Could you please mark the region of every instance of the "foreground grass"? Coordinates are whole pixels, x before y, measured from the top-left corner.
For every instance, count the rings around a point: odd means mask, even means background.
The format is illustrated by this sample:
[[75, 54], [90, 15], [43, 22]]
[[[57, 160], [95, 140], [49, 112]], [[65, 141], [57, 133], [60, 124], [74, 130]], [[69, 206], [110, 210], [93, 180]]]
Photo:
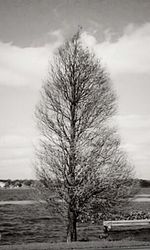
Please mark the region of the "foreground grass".
[[109, 249], [116, 248], [120, 249], [122, 247], [127, 247], [125, 248], [132, 247], [146, 247], [148, 250], [150, 247], [150, 242], [132, 241], [128, 240], [114, 241], [101, 240], [101, 241], [82, 242], [78, 242], [66, 243], [65, 242], [59, 243], [34, 243], [18, 245], [6, 245], [0, 246], [0, 250], [84, 250], [82, 249], [89, 250], [99, 250], [105, 248]]
[[[33, 205], [6, 205], [0, 206], [0, 231], [2, 235], [0, 250], [53, 250], [51, 249], [58, 250], [72, 249], [78, 250], [82, 249], [91, 250], [106, 248], [110, 248], [115, 247], [119, 249], [120, 247], [149, 246], [150, 250], [150, 242], [145, 242], [150, 239], [144, 236], [143, 241], [139, 241], [139, 237], [137, 242], [130, 239], [118, 241], [99, 240], [99, 236], [103, 230], [100, 224], [92, 224], [87, 223], [79, 225], [78, 232], [79, 239], [78, 237], [79, 242], [70, 244], [62, 243], [51, 243], [60, 241], [64, 242], [66, 238], [66, 234], [64, 226], [61, 221], [53, 216], [50, 216], [49, 211], [45, 209], [44, 205], [40, 204], [35, 204]], [[0, 200], [26, 200], [34, 198], [34, 190], [30, 189], [11, 189], [1, 190], [0, 188]], [[127, 210], [128, 212], [132, 212], [135, 210], [143, 211], [149, 213], [149, 202], [133, 202]], [[145, 188], [140, 191], [145, 194]], [[148, 194], [150, 194], [150, 189], [146, 189]], [[44, 243], [37, 243], [39, 242], [46, 242]], [[84, 239], [87, 242], [83, 242]], [[20, 244], [25, 243], [22, 245]]]

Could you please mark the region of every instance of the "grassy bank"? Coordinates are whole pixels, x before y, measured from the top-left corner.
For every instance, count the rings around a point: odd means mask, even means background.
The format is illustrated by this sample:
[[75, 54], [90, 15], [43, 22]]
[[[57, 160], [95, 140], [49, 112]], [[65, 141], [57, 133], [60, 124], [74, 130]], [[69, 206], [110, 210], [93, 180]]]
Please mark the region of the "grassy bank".
[[84, 250], [82, 249], [89, 250], [99, 250], [105, 248], [110, 249], [115, 248], [119, 249], [122, 247], [140, 247], [145, 246], [148, 250], [150, 246], [150, 242], [131, 241], [127, 240], [117, 241], [112, 241], [102, 240], [100, 241], [82, 242], [64, 243], [66, 242], [60, 243], [51, 244], [49, 243], [35, 243], [18, 245], [6, 246], [7, 245], [0, 246], [0, 250]]

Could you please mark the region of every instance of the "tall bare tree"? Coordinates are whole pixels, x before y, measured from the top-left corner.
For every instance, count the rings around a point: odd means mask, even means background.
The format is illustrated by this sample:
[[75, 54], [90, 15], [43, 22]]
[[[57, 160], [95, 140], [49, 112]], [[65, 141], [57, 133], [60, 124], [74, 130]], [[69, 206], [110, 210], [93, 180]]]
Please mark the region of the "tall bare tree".
[[67, 241], [77, 241], [77, 219], [89, 209], [94, 208], [94, 201], [97, 200], [101, 211], [105, 212], [110, 208], [126, 200], [130, 196], [132, 188], [132, 170], [126, 159], [126, 155], [120, 150], [120, 140], [115, 129], [111, 126], [110, 119], [115, 112], [116, 108], [116, 97], [112, 88], [111, 82], [105, 70], [102, 66], [100, 61], [82, 44], [80, 31], [78, 32], [60, 48], [55, 56], [53, 65], [51, 65], [48, 78], [43, 86], [41, 94], [41, 100], [36, 109], [36, 115], [38, 119], [38, 124], [42, 135], [39, 149], [37, 155], [38, 161], [36, 169], [38, 177], [42, 184], [42, 191], [49, 204], [58, 212], [63, 216], [67, 216]]

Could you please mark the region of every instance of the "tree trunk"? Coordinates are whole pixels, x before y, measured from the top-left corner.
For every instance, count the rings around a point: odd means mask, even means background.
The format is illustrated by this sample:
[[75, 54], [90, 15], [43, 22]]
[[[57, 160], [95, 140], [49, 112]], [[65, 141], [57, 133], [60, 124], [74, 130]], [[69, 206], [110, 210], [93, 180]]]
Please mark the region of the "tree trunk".
[[77, 220], [75, 209], [75, 205], [73, 204], [74, 194], [74, 189], [73, 189], [75, 182], [75, 175], [76, 157], [76, 119], [75, 115], [76, 111], [76, 99], [75, 95], [76, 87], [74, 83], [74, 70], [73, 68], [72, 77], [72, 87], [71, 92], [72, 102], [70, 108], [71, 121], [70, 124], [70, 145], [69, 164], [69, 172], [68, 174], [70, 186], [68, 192], [70, 198], [70, 202], [68, 210], [68, 216], [67, 235], [67, 242], [77, 241], [76, 218]]
[[68, 211], [68, 219], [67, 234], [67, 242], [77, 241], [77, 236], [76, 221], [76, 216], [75, 212], [70, 209]]

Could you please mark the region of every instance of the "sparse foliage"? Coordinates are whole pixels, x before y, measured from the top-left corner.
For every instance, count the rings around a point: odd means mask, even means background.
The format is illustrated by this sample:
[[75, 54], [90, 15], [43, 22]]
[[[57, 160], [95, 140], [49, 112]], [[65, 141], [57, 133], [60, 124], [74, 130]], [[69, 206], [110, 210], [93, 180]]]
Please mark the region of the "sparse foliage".
[[41, 100], [36, 110], [36, 115], [38, 119], [38, 123], [41, 133], [41, 137], [40, 148], [37, 153], [38, 160], [36, 169], [37, 175], [41, 182], [41, 192], [46, 200], [54, 209], [53, 211], [59, 212], [64, 218], [67, 218], [67, 241], [76, 241], [77, 237], [76, 224], [79, 217], [83, 215], [86, 216], [87, 211], [94, 211], [95, 205], [99, 207], [99, 211], [106, 214], [111, 208], [125, 201], [131, 194], [132, 188], [132, 171], [130, 166], [127, 161], [126, 156], [120, 149], [120, 139], [115, 129], [111, 126], [110, 119], [115, 112], [116, 108], [116, 97], [112, 89], [112, 85], [108, 75], [102, 66], [100, 61], [83, 46], [80, 32], [77, 32], [72, 39], [66, 42], [63, 46], [59, 48], [56, 55], [47, 80], [43, 86], [41, 96]]

